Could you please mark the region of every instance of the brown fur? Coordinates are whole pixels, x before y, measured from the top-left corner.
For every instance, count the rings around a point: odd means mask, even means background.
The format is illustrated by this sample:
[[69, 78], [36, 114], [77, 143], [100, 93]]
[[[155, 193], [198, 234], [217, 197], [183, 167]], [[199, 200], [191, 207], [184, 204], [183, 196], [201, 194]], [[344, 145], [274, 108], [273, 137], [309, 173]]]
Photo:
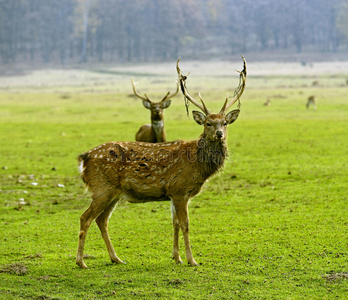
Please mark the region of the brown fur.
[[[111, 142], [79, 156], [80, 161], [82, 161], [84, 166], [84, 170], [82, 174], [82, 178], [93, 195], [97, 196], [104, 191], [113, 191], [116, 197], [119, 190], [129, 196], [128, 202], [140, 202], [170, 200], [170, 197], [176, 194], [179, 185], [182, 193], [187, 194], [187, 190], [192, 190], [191, 184], [201, 186], [209, 175], [210, 176], [215, 171], [208, 171], [208, 175], [206, 171], [201, 172], [200, 176], [195, 176], [195, 181], [199, 178], [199, 183], [193, 182], [189, 177], [181, 174], [189, 174], [195, 169], [215, 169], [210, 167], [206, 168], [205, 165], [211, 166], [212, 162], [203, 159], [203, 161], [197, 160], [197, 151], [202, 149], [198, 147], [198, 141], [184, 142], [186, 141], [177, 141], [158, 145], [160, 146], [153, 149], [152, 145], [147, 143], [127, 142]], [[204, 157], [209, 157], [209, 153], [205, 153]], [[113, 198], [114, 194], [108, 197]], [[190, 194], [191, 197], [196, 194]]]

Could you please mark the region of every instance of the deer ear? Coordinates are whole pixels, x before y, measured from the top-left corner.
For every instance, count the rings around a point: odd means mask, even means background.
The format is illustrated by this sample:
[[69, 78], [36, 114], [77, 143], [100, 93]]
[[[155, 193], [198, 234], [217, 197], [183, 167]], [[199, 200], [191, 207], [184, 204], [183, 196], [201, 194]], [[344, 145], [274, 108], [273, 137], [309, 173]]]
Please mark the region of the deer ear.
[[228, 124], [230, 124], [234, 122], [238, 118], [240, 111], [241, 110], [238, 109], [234, 110], [228, 113], [225, 118]]
[[193, 117], [197, 124], [198, 123], [199, 125], [203, 125], [206, 120], [206, 116], [202, 113], [198, 111], [192, 111]]
[[148, 109], [152, 108], [151, 107], [151, 103], [149, 101], [143, 100], [142, 102], [144, 107]]
[[161, 103], [161, 108], [164, 109], [168, 108], [170, 106], [171, 102], [171, 100], [166, 100], [168, 101], [163, 101], [165, 102]]

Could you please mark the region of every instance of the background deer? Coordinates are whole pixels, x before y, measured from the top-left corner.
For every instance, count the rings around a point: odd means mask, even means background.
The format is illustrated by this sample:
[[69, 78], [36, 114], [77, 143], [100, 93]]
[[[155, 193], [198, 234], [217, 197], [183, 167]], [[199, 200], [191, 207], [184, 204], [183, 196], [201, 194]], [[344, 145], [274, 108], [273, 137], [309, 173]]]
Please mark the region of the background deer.
[[166, 94], [164, 98], [159, 102], [152, 102], [144, 92], [144, 96], [139, 95], [136, 90], [135, 85], [133, 78], [132, 79], [132, 85], [135, 96], [141, 99], [143, 104], [145, 108], [149, 109], [151, 112], [151, 124], [142, 125], [136, 134], [136, 141], [143, 142], [148, 142], [152, 143], [165, 142], [166, 140], [166, 134], [164, 128], [164, 123], [163, 110], [169, 107], [171, 103], [170, 98], [176, 96], [179, 91], [179, 86], [177, 83], [177, 89], [174, 94], [170, 95], [170, 91]]
[[313, 106], [313, 109], [316, 110], [317, 108], [317, 97], [314, 95], [312, 95], [308, 97], [306, 105], [306, 107], [308, 110], [310, 106]]
[[266, 106], [270, 106], [271, 104], [271, 100], [269, 99], [267, 99], [264, 103], [263, 105]]
[[[151, 201], [171, 201], [172, 220], [174, 229], [173, 258], [176, 263], [182, 263], [179, 252], [179, 229], [183, 234], [187, 262], [192, 266], [198, 265], [193, 257], [189, 240], [189, 226], [188, 203], [191, 198], [199, 193], [206, 180], [221, 169], [228, 154], [226, 145], [227, 131], [227, 126], [237, 120], [240, 110], [240, 104], [239, 100], [245, 88], [246, 74], [246, 63], [243, 56], [244, 67], [240, 74], [240, 80], [239, 85], [232, 100], [227, 96], [223, 106], [219, 113], [210, 113], [200, 95], [201, 104], [195, 101], [189, 94], [186, 87], [187, 76], [182, 75], [179, 65], [179, 58], [177, 62], [177, 70], [181, 89], [184, 95], [187, 107], [189, 101], [201, 110], [192, 112], [194, 120], [204, 128], [199, 139], [190, 141], [178, 141], [156, 144], [140, 142], [111, 142], [103, 144], [79, 156], [79, 162], [81, 177], [91, 192], [93, 199], [89, 207], [80, 217], [80, 231], [76, 262], [82, 269], [87, 267], [83, 260], [84, 245], [87, 233], [91, 223], [95, 219], [105, 243], [112, 262], [117, 263], [123, 263], [121, 259], [117, 256], [109, 237], [108, 230], [108, 221], [117, 203], [124, 200], [134, 203], [141, 203]], [[228, 113], [228, 109], [237, 101], [239, 102], [238, 108]]]

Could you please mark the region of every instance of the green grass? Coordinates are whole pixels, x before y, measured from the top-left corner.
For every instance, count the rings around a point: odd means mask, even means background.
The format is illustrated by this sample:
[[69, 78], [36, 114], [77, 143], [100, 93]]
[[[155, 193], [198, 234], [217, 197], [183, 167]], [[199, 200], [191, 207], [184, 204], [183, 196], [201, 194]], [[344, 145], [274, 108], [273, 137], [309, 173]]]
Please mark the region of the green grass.
[[[31, 91], [26, 93], [0, 92], [0, 299], [266, 299], [344, 299], [348, 292], [348, 207], [347, 203], [348, 161], [348, 125], [347, 88], [339, 85], [332, 87], [279, 87], [278, 81], [266, 89], [253, 85], [248, 86], [242, 99], [242, 111], [237, 122], [230, 126], [228, 140], [230, 155], [223, 171], [208, 182], [201, 193], [190, 202], [191, 242], [194, 256], [201, 266], [176, 265], [171, 259], [172, 241], [172, 229], [169, 203], [125, 204], [118, 206], [110, 221], [110, 235], [119, 257], [126, 261], [126, 265], [112, 265], [97, 227], [94, 222], [87, 236], [85, 251], [89, 256], [86, 262], [90, 269], [80, 270], [75, 264], [79, 225], [79, 217], [91, 201], [79, 177], [76, 161], [77, 155], [101, 143], [112, 140], [133, 140], [136, 130], [149, 119], [148, 112], [143, 109], [140, 103], [126, 93], [114, 94], [72, 92], [67, 94]], [[178, 96], [164, 115], [168, 140], [197, 138], [203, 129], [192, 120], [187, 118], [182, 98]], [[225, 98], [225, 90], [213, 88], [220, 82], [218, 77], [201, 90], [211, 111], [219, 110]], [[305, 110], [306, 97], [313, 93], [318, 95], [318, 111]], [[269, 97], [273, 103], [269, 108], [261, 104]], [[182, 257], [184, 247], [181, 237], [180, 242]], [[22, 197], [26, 205], [18, 204]]]

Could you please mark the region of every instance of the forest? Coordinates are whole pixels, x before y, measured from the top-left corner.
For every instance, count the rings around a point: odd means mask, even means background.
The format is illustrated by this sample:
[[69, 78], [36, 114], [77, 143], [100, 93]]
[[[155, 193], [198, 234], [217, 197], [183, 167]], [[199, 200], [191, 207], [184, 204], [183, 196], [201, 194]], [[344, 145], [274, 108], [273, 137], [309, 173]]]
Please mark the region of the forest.
[[205, 59], [209, 57], [222, 57], [242, 53], [287, 52], [348, 53], [348, 0], [289, 0], [285, 1], [271, 0], [170, 0], [62, 0], [58, 1], [48, 0], [0, 0], [0, 64], [7, 65], [22, 63], [40, 65], [50, 64], [65, 65], [91, 62], [99, 63], [158, 62], [171, 60], [183, 55], [192, 59]]

